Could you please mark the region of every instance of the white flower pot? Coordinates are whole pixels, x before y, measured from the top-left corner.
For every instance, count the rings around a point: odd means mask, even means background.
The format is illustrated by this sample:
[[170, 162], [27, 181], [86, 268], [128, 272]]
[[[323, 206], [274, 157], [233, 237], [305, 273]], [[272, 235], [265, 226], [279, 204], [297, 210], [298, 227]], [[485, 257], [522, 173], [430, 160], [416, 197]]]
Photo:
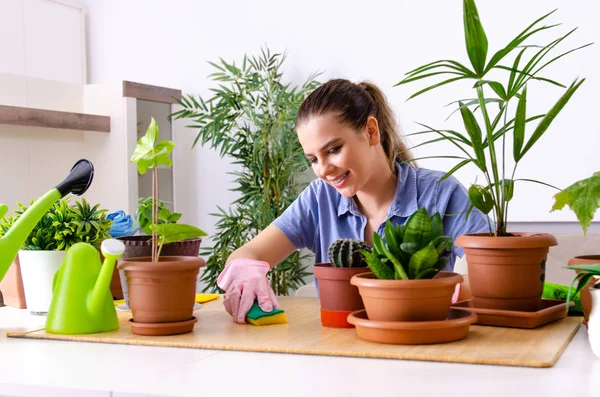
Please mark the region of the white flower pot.
[[592, 350], [596, 356], [600, 358], [600, 288], [589, 288], [590, 293], [592, 297], [592, 307], [591, 311], [589, 315], [588, 324], [588, 336], [589, 340]]
[[56, 272], [60, 267], [65, 257], [65, 251], [42, 251], [20, 250], [19, 254], [25, 299], [27, 303], [27, 308], [32, 314], [47, 315], [50, 306], [52, 297], [52, 285], [54, 276]]

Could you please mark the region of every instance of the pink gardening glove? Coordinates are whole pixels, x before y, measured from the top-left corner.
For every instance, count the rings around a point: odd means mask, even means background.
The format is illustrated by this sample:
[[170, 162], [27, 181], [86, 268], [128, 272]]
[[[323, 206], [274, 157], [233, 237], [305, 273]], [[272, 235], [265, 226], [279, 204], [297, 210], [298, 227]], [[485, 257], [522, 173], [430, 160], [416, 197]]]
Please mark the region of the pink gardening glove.
[[274, 293], [270, 286], [266, 275], [270, 269], [269, 264], [263, 261], [239, 258], [233, 260], [225, 266], [224, 270], [220, 274], [217, 280], [217, 285], [226, 292], [224, 299], [224, 305], [227, 312], [233, 316], [233, 320], [238, 323], [245, 323], [245, 318], [256, 298], [261, 309], [266, 312], [270, 312], [275, 308], [280, 308]]

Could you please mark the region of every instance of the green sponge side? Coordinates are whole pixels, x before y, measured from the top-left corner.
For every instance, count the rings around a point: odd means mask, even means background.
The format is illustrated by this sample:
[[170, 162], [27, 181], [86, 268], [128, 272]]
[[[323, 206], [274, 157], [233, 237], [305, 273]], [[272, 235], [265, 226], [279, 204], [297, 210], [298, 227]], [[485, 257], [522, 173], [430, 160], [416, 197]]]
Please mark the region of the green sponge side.
[[[542, 298], [545, 299], [566, 300], [569, 288], [568, 286], [556, 284], [545, 282], [544, 287]], [[569, 309], [569, 314], [583, 314], [583, 309], [580, 300], [580, 292], [575, 295], [571, 295], [571, 300], [576, 304]]]
[[285, 312], [284, 311], [280, 309], [274, 309], [270, 312], [266, 312], [262, 310], [258, 304], [258, 300], [255, 300], [252, 307], [251, 308], [247, 314], [246, 317], [253, 320], [257, 320], [263, 317], [266, 317], [275, 315], [281, 313]]

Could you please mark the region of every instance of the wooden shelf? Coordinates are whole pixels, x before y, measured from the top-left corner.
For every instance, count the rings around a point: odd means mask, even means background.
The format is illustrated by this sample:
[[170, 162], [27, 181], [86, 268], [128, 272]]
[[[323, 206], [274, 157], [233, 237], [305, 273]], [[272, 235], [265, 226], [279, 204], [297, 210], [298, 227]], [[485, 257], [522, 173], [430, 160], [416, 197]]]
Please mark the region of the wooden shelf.
[[181, 90], [133, 82], [127, 81], [123, 81], [123, 97], [129, 97], [156, 102], [167, 103], [173, 104], [178, 102], [173, 98], [181, 99]]
[[70, 112], [55, 111], [49, 110], [30, 108], [0, 105], [0, 124], [54, 128], [65, 129], [82, 130], [106, 132], [110, 132], [110, 116], [93, 115]]

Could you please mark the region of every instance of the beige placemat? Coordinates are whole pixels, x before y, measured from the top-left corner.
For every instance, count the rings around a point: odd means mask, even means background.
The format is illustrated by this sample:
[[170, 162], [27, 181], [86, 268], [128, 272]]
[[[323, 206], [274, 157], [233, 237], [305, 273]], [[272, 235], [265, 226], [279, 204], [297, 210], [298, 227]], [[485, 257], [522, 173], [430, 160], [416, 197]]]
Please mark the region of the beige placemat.
[[193, 313], [199, 320], [192, 333], [172, 336], [152, 337], [132, 334], [128, 323], [130, 313], [119, 313], [121, 328], [113, 332], [85, 335], [63, 335], [49, 334], [42, 330], [8, 333], [9, 337], [74, 341], [226, 350], [379, 358], [486, 364], [539, 367], [549, 367], [554, 364], [581, 324], [581, 317], [569, 317], [533, 330], [480, 326], [471, 326], [468, 337], [460, 341], [445, 344], [408, 346], [379, 344], [365, 341], [358, 338], [354, 329], [338, 329], [321, 327], [319, 315], [319, 301], [315, 298], [280, 297], [279, 302], [289, 317], [289, 324], [270, 325], [261, 327], [235, 324], [223, 308], [222, 299], [205, 304]]

